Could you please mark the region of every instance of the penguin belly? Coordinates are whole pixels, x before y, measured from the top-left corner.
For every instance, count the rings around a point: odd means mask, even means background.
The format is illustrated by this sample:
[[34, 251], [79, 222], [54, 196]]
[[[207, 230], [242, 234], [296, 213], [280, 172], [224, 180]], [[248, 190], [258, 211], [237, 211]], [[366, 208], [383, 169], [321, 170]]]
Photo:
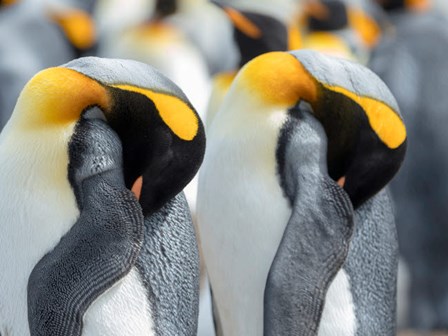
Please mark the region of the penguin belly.
[[144, 336], [151, 336], [155, 335], [154, 324], [147, 295], [147, 291], [143, 284], [141, 277], [137, 269], [134, 266], [129, 273], [122, 279], [115, 284], [93, 302], [86, 312], [83, 320], [84, 322], [82, 336], [97, 336], [101, 335], [118, 336]]
[[318, 331], [318, 336], [354, 336], [356, 331], [357, 326], [355, 312], [353, 297], [351, 291], [350, 279], [346, 271], [342, 268], [341, 268], [329, 286], [326, 296]]
[[[291, 209], [280, 186], [276, 173], [276, 145], [279, 129], [266, 124], [261, 126], [234, 132], [227, 137], [219, 139], [210, 134], [206, 155], [200, 176], [198, 195], [198, 220], [200, 227], [200, 239], [206, 266], [210, 280], [215, 310], [224, 335], [235, 336], [239, 335], [254, 336], [263, 335], [263, 298], [267, 275], [291, 213]], [[259, 131], [262, 135], [262, 139], [256, 138]], [[219, 123], [217, 119], [213, 126]]]

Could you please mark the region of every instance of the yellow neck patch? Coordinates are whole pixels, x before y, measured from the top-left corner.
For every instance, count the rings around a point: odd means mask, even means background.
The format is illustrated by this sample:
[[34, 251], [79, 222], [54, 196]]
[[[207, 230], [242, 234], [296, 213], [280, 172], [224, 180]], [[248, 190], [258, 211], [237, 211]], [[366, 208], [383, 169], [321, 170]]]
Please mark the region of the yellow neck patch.
[[215, 87], [222, 92], [227, 92], [231, 85], [236, 75], [236, 71], [232, 71], [230, 72], [225, 72], [219, 73], [213, 78], [214, 86]]
[[3, 0], [2, 3], [3, 6], [9, 6], [14, 4], [18, 2], [18, 0]]
[[177, 97], [162, 93], [158, 93], [150, 90], [128, 85], [110, 85], [113, 87], [128, 91], [139, 93], [147, 97], [155, 104], [160, 116], [165, 123], [172, 131], [175, 134], [181, 139], [189, 141], [193, 139], [197, 134], [199, 127], [199, 121], [197, 116], [191, 108], [184, 102]]
[[167, 43], [171, 43], [182, 40], [181, 33], [172, 26], [161, 21], [152, 21], [147, 23], [142, 24], [133, 30], [133, 31], [139, 38], [158, 41], [166, 41]]
[[429, 9], [430, 7], [430, 1], [428, 0], [405, 0], [405, 7], [409, 9], [415, 11], [423, 12]]
[[373, 48], [378, 42], [381, 34], [381, 30], [379, 26], [374, 19], [373, 19], [363, 11], [359, 9], [350, 9], [348, 12], [350, 25], [352, 26], [361, 38], [365, 45], [369, 47], [369, 48]]
[[262, 37], [262, 32], [255, 24], [242, 14], [233, 8], [225, 7], [224, 10], [232, 22], [235, 27], [246, 35], [252, 38], [256, 39]]
[[371, 127], [385, 145], [392, 149], [399, 147], [406, 139], [406, 130], [403, 122], [396, 112], [391, 109], [390, 107], [379, 101], [368, 97], [363, 97], [356, 94], [341, 87], [324, 85], [329, 90], [340, 93], [348, 97], [362, 107], [368, 118]]
[[302, 34], [297, 24], [293, 23], [289, 25], [288, 30], [288, 50], [294, 50], [299, 49], [303, 47], [303, 39]]
[[355, 59], [347, 44], [338, 36], [334, 34], [323, 32], [314, 32], [316, 33], [311, 33], [305, 37], [303, 45], [304, 48], [316, 50], [330, 55], [341, 57], [348, 59]]
[[60, 67], [54, 67], [42, 71], [33, 77], [24, 88], [17, 102], [17, 118], [24, 124], [33, 128], [43, 126], [59, 125], [74, 122], [78, 120], [83, 110], [89, 106], [96, 105], [105, 111], [110, 111], [111, 99], [106, 90], [101, 84], [71, 69]]
[[54, 11], [50, 13], [50, 17], [61, 27], [69, 41], [77, 48], [82, 50], [87, 49], [93, 46], [96, 40], [96, 31], [95, 24], [91, 17], [85, 12], [81, 10], [76, 10], [59, 11]]
[[239, 81], [252, 93], [260, 96], [261, 100], [269, 104], [285, 108], [293, 106], [301, 99], [311, 102], [316, 101], [317, 97], [317, 88], [316, 81], [303, 66], [293, 55], [283, 52], [270, 52], [253, 59], [243, 67], [242, 75]]

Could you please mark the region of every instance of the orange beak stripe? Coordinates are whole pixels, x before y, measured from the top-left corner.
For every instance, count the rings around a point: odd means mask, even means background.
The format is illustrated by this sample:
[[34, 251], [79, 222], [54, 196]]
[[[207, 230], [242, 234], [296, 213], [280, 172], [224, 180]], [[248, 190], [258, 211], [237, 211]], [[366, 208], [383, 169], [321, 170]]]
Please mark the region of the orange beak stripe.
[[141, 176], [137, 178], [132, 187], [131, 190], [135, 195], [138, 200], [140, 199], [142, 189], [143, 181], [143, 177]]

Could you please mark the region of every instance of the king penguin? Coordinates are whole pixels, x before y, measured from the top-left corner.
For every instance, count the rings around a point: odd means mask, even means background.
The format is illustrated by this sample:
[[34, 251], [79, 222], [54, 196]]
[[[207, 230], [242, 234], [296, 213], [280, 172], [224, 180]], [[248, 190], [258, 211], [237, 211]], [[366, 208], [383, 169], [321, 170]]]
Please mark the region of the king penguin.
[[[356, 336], [367, 335], [395, 335], [395, 301], [397, 258], [397, 240], [389, 196], [382, 190], [399, 169], [406, 150], [406, 130], [394, 98], [381, 80], [368, 69], [358, 64], [309, 50], [287, 52], [274, 52], [261, 55], [246, 64], [237, 75], [208, 133], [207, 148], [200, 175], [198, 195], [198, 218], [199, 234], [213, 295], [217, 335], [264, 335], [282, 335]], [[319, 133], [311, 120], [312, 115], [321, 123], [328, 141], [326, 156], [310, 153], [318, 159], [307, 158], [306, 148], [326, 148], [316, 143]], [[294, 273], [294, 288], [281, 283], [280, 273]], [[308, 122], [313, 130], [308, 138], [299, 133], [302, 122]], [[292, 251], [288, 234], [290, 226], [298, 229]], [[287, 306], [293, 309], [285, 314], [270, 314]], [[288, 255], [299, 254], [294, 263], [288, 262]], [[279, 287], [288, 293], [277, 298], [276, 291]], [[311, 163], [309, 172], [306, 165], [309, 159]]]
[[289, 49], [290, 33], [287, 26], [281, 21], [275, 17], [252, 11], [240, 10], [234, 7], [226, 6], [219, 6], [228, 17], [232, 24], [233, 48], [237, 56], [238, 61], [232, 70], [220, 72], [215, 75], [212, 82], [212, 89], [208, 103], [205, 121], [206, 127], [211, 124], [237, 72], [242, 66], [255, 57], [264, 53], [275, 51], [285, 51]]
[[199, 283], [199, 265], [197, 245], [189, 211], [182, 189], [196, 173], [202, 160], [205, 146], [204, 130], [198, 115], [181, 90], [152, 67], [136, 61], [87, 57], [72, 61], [62, 66], [46, 69], [35, 75], [22, 90], [12, 116], [0, 136], [0, 200], [0, 332], [2, 336], [53, 335], [195, 335], [197, 326]]
[[409, 271], [409, 293], [405, 294], [410, 303], [404, 306], [406, 311], [403, 323], [405, 327], [423, 330], [448, 330], [448, 231], [448, 210], [447, 206], [448, 192], [448, 147], [446, 143], [445, 126], [448, 122], [447, 106], [448, 76], [448, 32], [446, 18], [442, 18], [438, 12], [431, 10], [430, 1], [422, 0], [416, 1], [390, 0], [381, 2], [388, 15], [393, 31], [387, 31], [372, 55], [370, 66], [388, 86], [396, 98], [407, 126], [409, 136], [408, 153], [400, 172], [391, 184], [391, 190], [395, 205], [401, 255]]

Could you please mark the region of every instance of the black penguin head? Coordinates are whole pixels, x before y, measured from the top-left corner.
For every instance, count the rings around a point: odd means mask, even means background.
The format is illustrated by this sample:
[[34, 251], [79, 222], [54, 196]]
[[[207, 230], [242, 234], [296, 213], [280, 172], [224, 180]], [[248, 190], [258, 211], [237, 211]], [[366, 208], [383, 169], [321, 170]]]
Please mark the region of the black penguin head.
[[123, 168], [125, 184], [130, 190], [138, 179], [143, 179], [140, 201], [145, 216], [161, 207], [167, 201], [180, 192], [196, 173], [202, 161], [205, 148], [205, 139], [203, 127], [199, 117], [181, 90], [165, 77], [148, 65], [133, 61], [87, 57], [72, 61], [60, 67], [50, 68], [42, 71], [32, 78], [23, 90], [11, 119], [16, 128], [37, 130], [56, 128], [67, 134], [82, 119], [82, 115], [94, 111], [97, 116], [103, 114], [108, 126], [119, 136], [123, 150]]
[[315, 13], [310, 13], [307, 18], [307, 27], [310, 32], [323, 31], [332, 31], [339, 30], [347, 28], [349, 24], [348, 17], [347, 8], [344, 2], [336, 0], [325, 0], [320, 2], [321, 8], [319, 14]]
[[416, 10], [418, 11], [427, 9], [430, 6], [431, 0], [375, 0], [375, 2], [379, 4], [383, 9], [387, 11], [404, 10]]
[[286, 25], [275, 17], [259, 13], [237, 9], [232, 7], [220, 5], [216, 3], [224, 11], [229, 18], [233, 26], [233, 37], [239, 51], [240, 57], [239, 68], [255, 57], [264, 53], [272, 51], [286, 51], [288, 48], [288, 31]]
[[153, 17], [156, 19], [161, 19], [168, 16], [173, 14], [177, 11], [178, 7], [178, 1], [176, 0], [157, 0], [155, 4], [154, 12]]

